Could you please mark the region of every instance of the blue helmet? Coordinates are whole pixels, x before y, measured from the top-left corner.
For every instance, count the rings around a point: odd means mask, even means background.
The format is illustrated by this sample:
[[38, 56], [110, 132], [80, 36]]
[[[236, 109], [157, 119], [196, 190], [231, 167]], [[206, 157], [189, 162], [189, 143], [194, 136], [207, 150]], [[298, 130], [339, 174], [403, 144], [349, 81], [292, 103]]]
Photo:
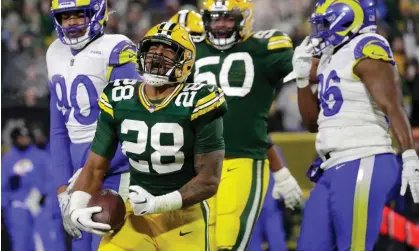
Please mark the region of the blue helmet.
[[364, 11], [364, 23], [360, 31], [360, 33], [375, 33], [377, 30], [377, 19], [376, 0], [360, 0], [361, 5]]
[[[104, 25], [108, 15], [107, 10], [107, 0], [52, 0], [51, 15], [60, 40], [64, 44], [68, 45], [74, 49], [80, 49], [100, 34], [103, 34], [104, 30]], [[75, 25], [68, 27], [63, 27], [61, 24], [61, 14], [70, 12], [84, 12], [85, 22], [80, 25]], [[70, 38], [65, 35], [71, 32], [77, 32], [85, 30], [84, 35], [76, 38]]]
[[316, 6], [316, 9], [309, 21], [312, 25], [312, 31], [310, 39], [320, 41], [319, 45], [315, 48], [320, 51], [330, 46], [336, 47], [349, 40], [360, 31], [364, 24], [364, 11], [360, 3], [356, 0], [319, 0]]

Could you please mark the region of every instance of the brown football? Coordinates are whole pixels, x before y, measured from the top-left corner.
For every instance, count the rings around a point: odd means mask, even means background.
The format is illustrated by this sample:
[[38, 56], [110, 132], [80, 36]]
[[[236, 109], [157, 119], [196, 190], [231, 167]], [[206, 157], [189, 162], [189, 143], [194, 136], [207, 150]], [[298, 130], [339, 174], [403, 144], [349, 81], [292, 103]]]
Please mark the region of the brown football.
[[121, 196], [116, 192], [110, 189], [105, 189], [93, 195], [88, 204], [89, 207], [98, 206], [102, 207], [102, 211], [98, 213], [94, 213], [92, 217], [93, 221], [108, 224], [110, 225], [112, 230], [119, 230], [122, 226], [124, 222], [125, 218], [126, 210], [125, 204]]

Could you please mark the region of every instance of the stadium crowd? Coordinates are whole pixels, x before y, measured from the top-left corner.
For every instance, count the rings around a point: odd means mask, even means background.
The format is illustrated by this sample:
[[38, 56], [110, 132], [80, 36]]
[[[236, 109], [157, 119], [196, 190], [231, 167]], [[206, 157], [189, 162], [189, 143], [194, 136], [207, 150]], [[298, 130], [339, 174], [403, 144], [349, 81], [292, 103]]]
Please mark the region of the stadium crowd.
[[[46, 143], [48, 133], [48, 106], [49, 95], [46, 65], [46, 49], [57, 37], [50, 14], [51, 0], [3, 0], [1, 4], [2, 8], [2, 37], [1, 41], [2, 55], [1, 65], [2, 97], [2, 155], [6, 152], [10, 145], [12, 128], [24, 120], [31, 125], [42, 144]], [[419, 0], [377, 0], [377, 8], [379, 15], [379, 33], [390, 41], [399, 73], [403, 82], [403, 90], [405, 105], [412, 127], [419, 127]], [[135, 42], [139, 41], [150, 27], [157, 23], [168, 19], [180, 9], [200, 9], [196, 0], [108, 0], [110, 14], [106, 29], [109, 34], [120, 33], [125, 35]], [[312, 0], [254, 0], [256, 11], [255, 29], [278, 29], [291, 35], [294, 46], [298, 46], [311, 29], [307, 21], [316, 1]], [[278, 91], [277, 98], [271, 108], [269, 122], [269, 132], [304, 132], [297, 101], [297, 87], [292, 84], [286, 84]], [[419, 224], [419, 208], [408, 201], [407, 204], [403, 201], [391, 205], [398, 213]], [[397, 251], [412, 250], [405, 245], [382, 238], [383, 243], [379, 250]], [[285, 219], [287, 227], [287, 238], [292, 240], [292, 234], [290, 229], [295, 222]], [[298, 214], [286, 211], [284, 218]], [[2, 250], [9, 250], [5, 243], [2, 237]], [[2, 223], [2, 236], [5, 231]]]

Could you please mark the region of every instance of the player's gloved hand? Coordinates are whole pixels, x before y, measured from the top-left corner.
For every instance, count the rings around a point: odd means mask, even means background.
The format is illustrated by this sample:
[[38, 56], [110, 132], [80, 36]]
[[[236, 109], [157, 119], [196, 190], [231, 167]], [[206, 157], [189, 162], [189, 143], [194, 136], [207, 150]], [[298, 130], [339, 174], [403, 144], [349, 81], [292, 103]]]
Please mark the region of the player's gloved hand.
[[129, 187], [129, 198], [131, 206], [135, 215], [142, 215], [155, 213], [156, 197], [151, 194], [141, 187], [136, 185], [134, 185]]
[[69, 193], [72, 189], [74, 186], [75, 182], [80, 174], [82, 169], [81, 168], [75, 173], [74, 173], [72, 177], [68, 180], [69, 184], [65, 191], [61, 193], [58, 195], [58, 199], [62, 217], [63, 217], [63, 224], [64, 228], [69, 235], [75, 238], [79, 238], [81, 237], [81, 233], [79, 229], [71, 222], [71, 220], [68, 221], [64, 220], [64, 215], [69, 214], [69, 207], [70, 197], [71, 197]]
[[282, 167], [279, 171], [274, 172], [273, 175], [275, 182], [272, 193], [273, 198], [278, 199], [282, 197], [284, 200], [285, 206], [293, 210], [301, 201], [302, 197], [302, 191], [297, 182], [286, 167]]
[[63, 225], [65, 230], [68, 234], [74, 238], [79, 238], [81, 237], [81, 233], [80, 231], [71, 221], [65, 220], [65, 215], [69, 215], [69, 210], [70, 194], [66, 191], [64, 192], [63, 192], [58, 195], [58, 199], [62, 217], [63, 217]]
[[402, 153], [403, 166], [402, 177], [402, 181], [400, 194], [403, 196], [405, 195], [407, 188], [409, 185], [413, 199], [414, 203], [419, 203], [419, 160], [415, 150], [413, 148]]
[[182, 208], [182, 203], [183, 203], [181, 194], [177, 191], [158, 196], [154, 196], [147, 191], [143, 188], [139, 186], [134, 185], [129, 187], [130, 192], [129, 197], [130, 203], [135, 215], [141, 215], [157, 213], [161, 213], [176, 210]]
[[304, 88], [309, 85], [309, 79], [310, 73], [312, 66], [312, 61], [314, 50], [314, 46], [310, 42], [308, 35], [297, 48], [296, 46], [294, 53], [292, 61], [293, 69], [297, 78], [297, 87]]
[[[79, 230], [103, 236], [113, 232], [109, 224], [100, 223], [92, 221], [92, 216], [94, 213], [98, 213], [102, 211], [102, 208], [98, 206], [94, 207], [87, 207], [89, 201], [92, 195], [82, 191], [75, 191], [71, 196], [69, 205], [69, 209], [64, 216], [64, 222], [71, 222]], [[81, 234], [72, 237], [81, 238]]]

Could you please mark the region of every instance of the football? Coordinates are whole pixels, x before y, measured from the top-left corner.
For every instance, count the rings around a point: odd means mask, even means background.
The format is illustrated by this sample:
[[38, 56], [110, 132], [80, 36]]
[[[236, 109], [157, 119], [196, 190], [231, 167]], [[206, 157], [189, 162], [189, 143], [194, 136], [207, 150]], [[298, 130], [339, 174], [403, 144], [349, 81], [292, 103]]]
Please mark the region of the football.
[[117, 192], [110, 189], [105, 189], [93, 195], [88, 204], [89, 207], [99, 206], [102, 207], [102, 211], [98, 213], [93, 214], [92, 219], [93, 221], [101, 223], [109, 224], [112, 230], [117, 230], [121, 228], [123, 224], [125, 219], [126, 209], [125, 204], [121, 196]]

